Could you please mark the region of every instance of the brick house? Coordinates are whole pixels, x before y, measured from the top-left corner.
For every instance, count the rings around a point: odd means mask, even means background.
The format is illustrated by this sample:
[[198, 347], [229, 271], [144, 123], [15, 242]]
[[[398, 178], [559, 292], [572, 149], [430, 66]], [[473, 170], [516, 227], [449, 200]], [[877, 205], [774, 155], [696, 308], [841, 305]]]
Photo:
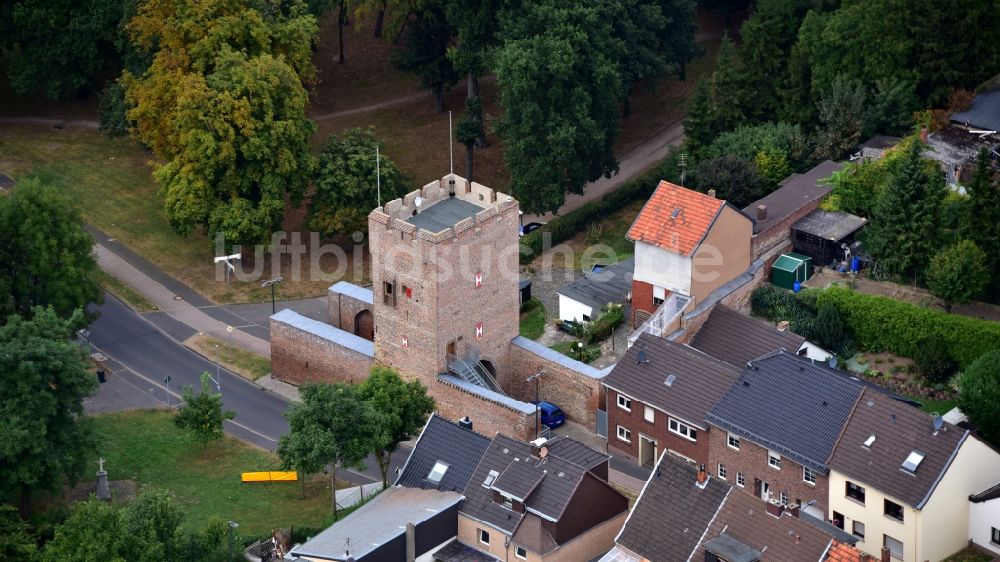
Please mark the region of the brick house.
[[843, 428], [865, 388], [861, 381], [786, 351], [777, 351], [750, 362], [733, 385], [708, 413], [710, 471], [719, 478], [732, 482], [739, 490], [779, 505], [798, 506], [814, 517], [824, 519], [829, 508], [828, 493], [830, 469], [828, 462]]
[[709, 460], [709, 428], [704, 418], [715, 402], [729, 389], [740, 374], [740, 369], [709, 356], [693, 348], [647, 334], [642, 335], [603, 381], [607, 397], [609, 451], [645, 466], [653, 466], [662, 451], [669, 451], [698, 464], [707, 464]]
[[796, 509], [784, 509], [779, 506], [769, 506], [759, 499], [740, 492], [731, 483], [714, 477], [667, 452], [660, 459], [646, 483], [612, 549], [598, 562], [689, 562], [693, 561], [718, 562], [722, 561], [785, 562], [827, 562], [829, 553], [835, 544], [843, 544], [842, 549], [851, 549], [852, 537], [829, 524], [813, 519]]
[[662, 180], [632, 224], [626, 237], [635, 242], [635, 262], [632, 285], [633, 326], [637, 326], [647, 319], [673, 294], [679, 295], [696, 304], [716, 289], [746, 272], [750, 264], [752, 225], [750, 218], [723, 200], [667, 182]]

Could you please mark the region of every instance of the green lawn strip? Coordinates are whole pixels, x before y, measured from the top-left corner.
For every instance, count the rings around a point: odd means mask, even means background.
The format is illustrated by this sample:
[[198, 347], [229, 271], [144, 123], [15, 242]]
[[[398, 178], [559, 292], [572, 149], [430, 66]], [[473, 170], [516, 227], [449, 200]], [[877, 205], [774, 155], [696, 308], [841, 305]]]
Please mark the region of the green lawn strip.
[[976, 550], [974, 547], [970, 546], [962, 550], [943, 560], [942, 562], [989, 562], [995, 558]]
[[[577, 351], [577, 340], [561, 342], [549, 347], [573, 359], [580, 360], [580, 352]], [[585, 345], [583, 348], [583, 363], [589, 363], [601, 356], [601, 350], [599, 346], [593, 345]]]
[[522, 312], [520, 318], [520, 335], [529, 339], [535, 340], [539, 338], [544, 331], [546, 320], [546, 311], [544, 305], [538, 299], [531, 299], [522, 306]]
[[104, 289], [112, 294], [134, 310], [141, 313], [150, 312], [158, 309], [142, 295], [120, 280], [113, 276], [103, 271], [98, 271], [98, 277], [100, 282]]
[[952, 409], [957, 406], [958, 402], [957, 398], [941, 400], [933, 400], [915, 397], [910, 397], [922, 404], [921, 409], [926, 412], [931, 413], [936, 413], [939, 415], [943, 415]]
[[255, 381], [271, 372], [271, 363], [269, 359], [257, 354], [237, 347], [233, 347], [221, 340], [199, 333], [184, 342], [186, 346], [207, 359], [214, 362], [217, 358], [220, 364], [226, 368], [250, 380]]
[[[255, 448], [228, 436], [205, 449], [186, 433], [173, 425], [173, 413], [161, 410], [137, 410], [93, 417], [101, 443], [97, 453], [106, 459], [106, 466], [111, 480], [134, 480], [141, 486], [152, 486], [173, 492], [187, 513], [185, 525], [192, 530], [199, 529], [213, 516], [238, 522], [243, 535], [269, 534], [274, 528], [292, 526], [323, 527], [331, 512], [329, 480], [324, 474], [307, 477], [305, 499], [299, 499], [300, 483], [241, 484], [240, 472], [278, 470], [281, 464], [275, 455]], [[92, 474], [97, 468], [95, 459], [88, 472]]]

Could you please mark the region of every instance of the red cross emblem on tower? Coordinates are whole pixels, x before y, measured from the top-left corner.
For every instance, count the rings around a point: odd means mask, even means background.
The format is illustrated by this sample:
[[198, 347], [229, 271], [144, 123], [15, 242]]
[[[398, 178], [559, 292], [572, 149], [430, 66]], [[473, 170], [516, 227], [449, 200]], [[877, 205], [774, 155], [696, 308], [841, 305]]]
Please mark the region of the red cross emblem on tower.
[[481, 339], [483, 336], [484, 330], [482, 321], [476, 324], [475, 333], [476, 340], [477, 339]]
[[408, 348], [408, 337], [404, 335], [403, 337], [402, 335], [402, 347], [405, 348], [403, 349]]
[[475, 276], [475, 287], [478, 288], [482, 287], [483, 283], [483, 276], [482, 272], [477, 272]]

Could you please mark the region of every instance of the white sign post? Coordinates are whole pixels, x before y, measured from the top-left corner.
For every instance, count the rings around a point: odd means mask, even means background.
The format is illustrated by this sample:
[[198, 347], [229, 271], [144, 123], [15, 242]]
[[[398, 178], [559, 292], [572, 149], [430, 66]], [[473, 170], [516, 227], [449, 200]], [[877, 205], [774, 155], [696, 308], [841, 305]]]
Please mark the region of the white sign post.
[[228, 291], [229, 285], [229, 273], [231, 269], [235, 273], [235, 268], [232, 262], [234, 260], [240, 260], [242, 255], [238, 253], [226, 256], [218, 256], [214, 258], [214, 263], [225, 262], [226, 266], [226, 286]]

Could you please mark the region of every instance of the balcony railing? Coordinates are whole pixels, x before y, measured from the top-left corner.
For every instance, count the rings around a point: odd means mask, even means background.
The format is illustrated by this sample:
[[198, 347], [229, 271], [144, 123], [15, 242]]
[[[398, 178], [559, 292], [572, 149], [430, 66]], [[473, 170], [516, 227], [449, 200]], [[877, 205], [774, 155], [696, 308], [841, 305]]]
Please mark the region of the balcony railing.
[[671, 328], [682, 313], [687, 305], [690, 301], [690, 297], [674, 293], [669, 296], [652, 315], [629, 336], [628, 341], [628, 346], [631, 347], [642, 333], [649, 333], [657, 337], [663, 337], [675, 328]]

